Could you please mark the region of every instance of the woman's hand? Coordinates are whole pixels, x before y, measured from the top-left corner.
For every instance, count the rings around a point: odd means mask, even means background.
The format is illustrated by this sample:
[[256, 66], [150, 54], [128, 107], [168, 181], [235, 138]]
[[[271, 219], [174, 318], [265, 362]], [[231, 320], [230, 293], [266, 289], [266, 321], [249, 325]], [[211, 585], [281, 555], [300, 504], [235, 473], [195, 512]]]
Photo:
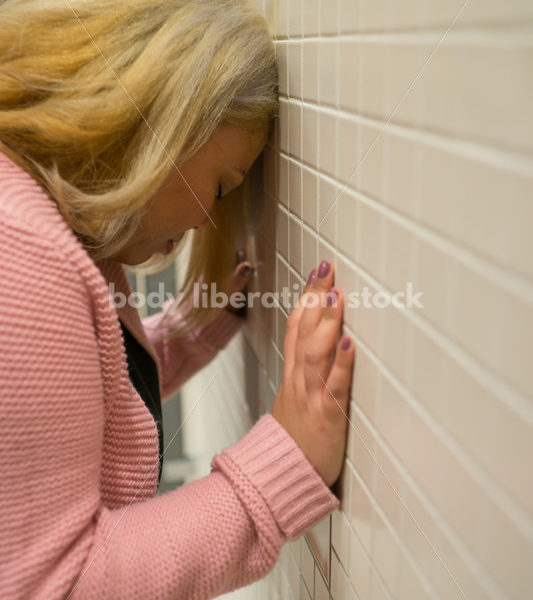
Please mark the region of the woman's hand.
[[[335, 483], [342, 469], [346, 444], [349, 397], [355, 353], [354, 342], [347, 335], [337, 342], [341, 330], [343, 310], [343, 295], [341, 290], [332, 287], [334, 280], [333, 266], [323, 260], [317, 272], [314, 268], [303, 294], [288, 318], [284, 346], [284, 369], [282, 382], [274, 402], [272, 414], [293, 438], [329, 488]], [[322, 304], [322, 298], [327, 299], [328, 292], [332, 300], [337, 296], [332, 305]]]
[[[250, 278], [252, 275], [254, 270], [250, 262], [244, 260], [245, 256], [243, 249], [238, 249], [236, 257], [236, 261], [237, 265], [230, 279], [229, 293], [230, 299], [232, 294], [236, 292], [243, 292], [246, 297], [247, 293], [246, 287]], [[235, 308], [229, 304], [224, 307], [225, 309], [239, 316], [246, 317], [246, 303], [243, 307]]]

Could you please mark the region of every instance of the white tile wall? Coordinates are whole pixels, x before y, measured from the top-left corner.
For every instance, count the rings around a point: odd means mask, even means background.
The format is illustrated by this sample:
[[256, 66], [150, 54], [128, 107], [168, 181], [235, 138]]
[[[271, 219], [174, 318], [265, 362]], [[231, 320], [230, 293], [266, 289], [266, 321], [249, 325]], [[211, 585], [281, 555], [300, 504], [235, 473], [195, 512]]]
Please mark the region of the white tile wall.
[[[268, 207], [257, 242], [261, 261], [254, 286], [268, 292], [303, 281], [322, 258], [335, 262], [336, 282], [346, 292], [405, 291], [409, 281], [422, 295], [423, 309], [346, 307], [344, 328], [356, 341], [357, 349], [346, 460], [340, 482], [341, 508], [307, 538], [286, 545], [275, 569], [266, 579], [228, 598], [297, 600], [527, 599], [533, 588], [533, 239], [533, 4], [528, 0], [401, 0], [255, 0], [272, 27], [280, 68], [281, 115], [264, 155], [265, 191]], [[282, 352], [287, 310], [252, 310], [245, 332], [196, 381], [199, 386], [217, 373], [218, 390], [208, 406], [219, 433], [207, 450], [213, 451], [237, 440], [251, 424], [247, 402], [258, 396], [260, 412], [270, 410], [283, 370]], [[257, 389], [244, 386], [244, 363], [256, 372]]]

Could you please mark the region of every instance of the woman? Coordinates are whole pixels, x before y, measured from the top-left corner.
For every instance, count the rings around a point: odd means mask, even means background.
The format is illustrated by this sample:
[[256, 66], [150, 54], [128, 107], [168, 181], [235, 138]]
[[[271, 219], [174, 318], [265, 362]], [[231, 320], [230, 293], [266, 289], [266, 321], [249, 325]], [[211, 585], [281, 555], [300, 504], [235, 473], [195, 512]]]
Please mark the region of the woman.
[[[311, 273], [305, 294], [289, 316], [284, 347], [284, 374], [271, 414], [263, 415], [242, 440], [213, 458], [211, 474], [164, 495], [155, 497], [161, 465], [160, 401], [172, 396], [185, 380], [214, 357], [238, 329], [242, 320], [230, 312], [183, 310], [172, 319], [171, 306], [143, 321], [128, 303], [118, 309], [110, 301], [110, 284], [117, 293], [131, 293], [122, 265], [149, 265], [158, 270], [173, 261], [183, 233], [196, 228], [186, 290], [199, 278], [219, 282], [227, 290], [244, 288], [248, 279], [219, 261], [234, 251], [228, 239], [237, 208], [218, 199], [237, 188], [266, 143], [269, 125], [277, 109], [274, 51], [265, 22], [242, 0], [135, 0], [128, 3], [8, 0], [0, 7], [0, 177], [1, 375], [0, 468], [3, 482], [0, 500], [0, 598], [210, 598], [257, 580], [273, 569], [284, 541], [297, 539], [339, 505], [331, 489], [341, 470], [346, 439], [346, 417], [355, 347], [348, 337], [337, 343], [342, 319], [343, 291], [332, 292], [334, 269], [325, 261]], [[303, 302], [326, 294], [337, 301], [326, 305]]]

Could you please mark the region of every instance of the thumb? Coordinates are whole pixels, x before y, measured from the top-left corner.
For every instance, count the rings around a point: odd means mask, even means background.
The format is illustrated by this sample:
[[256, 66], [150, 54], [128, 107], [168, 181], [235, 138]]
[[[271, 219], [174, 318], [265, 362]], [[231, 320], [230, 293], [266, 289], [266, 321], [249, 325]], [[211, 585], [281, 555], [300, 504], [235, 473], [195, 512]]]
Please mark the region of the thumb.
[[231, 292], [237, 291], [241, 291], [245, 288], [253, 273], [254, 269], [249, 262], [246, 261], [239, 264], [234, 271], [231, 277], [230, 286]]

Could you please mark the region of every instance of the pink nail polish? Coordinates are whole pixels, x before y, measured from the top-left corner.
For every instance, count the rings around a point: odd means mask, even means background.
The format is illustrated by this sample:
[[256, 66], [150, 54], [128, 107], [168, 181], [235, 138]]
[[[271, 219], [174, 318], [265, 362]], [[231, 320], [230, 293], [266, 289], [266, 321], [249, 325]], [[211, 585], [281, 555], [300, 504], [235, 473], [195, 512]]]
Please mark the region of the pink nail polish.
[[326, 277], [329, 273], [330, 271], [331, 265], [329, 261], [322, 261], [320, 265], [318, 273], [318, 277], [322, 279]]
[[307, 281], [307, 285], [309, 285], [312, 281], [316, 274], [316, 269], [313, 269], [310, 274]]
[[333, 289], [328, 292], [327, 305], [329, 307], [337, 306], [338, 298], [338, 293], [336, 289]]

